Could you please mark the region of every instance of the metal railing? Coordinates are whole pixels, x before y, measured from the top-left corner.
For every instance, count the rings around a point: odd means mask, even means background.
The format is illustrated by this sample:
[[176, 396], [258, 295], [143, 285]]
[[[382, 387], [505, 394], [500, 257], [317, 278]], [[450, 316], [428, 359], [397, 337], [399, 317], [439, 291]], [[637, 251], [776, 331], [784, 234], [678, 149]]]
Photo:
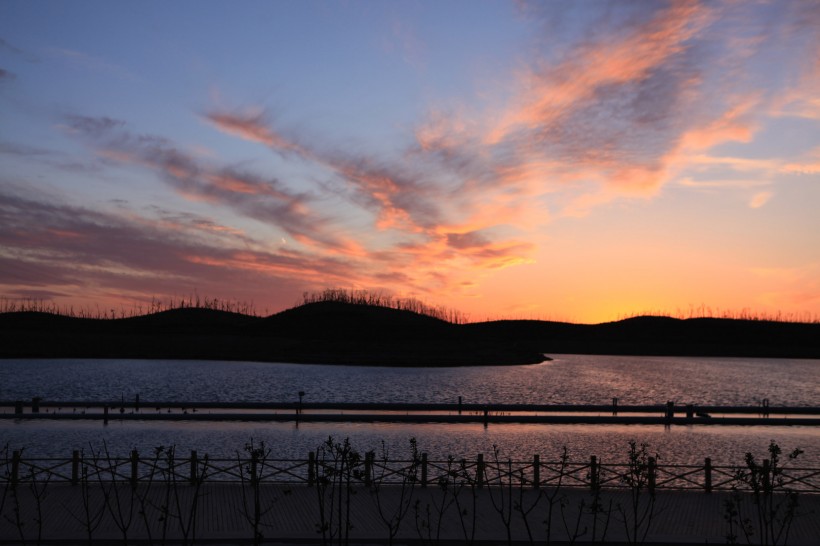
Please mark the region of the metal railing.
[[[320, 452], [309, 452], [307, 459], [274, 459], [260, 451], [231, 458], [211, 458], [191, 451], [189, 456], [179, 458], [176, 452], [159, 450], [150, 456], [142, 456], [135, 450], [127, 457], [115, 457], [99, 452], [88, 454], [75, 450], [71, 458], [25, 457], [21, 451], [13, 451], [0, 460], [0, 487], [13, 487], [17, 484], [44, 480], [70, 483], [123, 481], [134, 485], [151, 482], [183, 484], [188, 483], [220, 482], [316, 485], [318, 480], [339, 471], [334, 460]], [[422, 488], [454, 484], [479, 488], [506, 485], [536, 489], [561, 487], [614, 489], [631, 487], [630, 478], [637, 471], [634, 463], [601, 463], [595, 455], [583, 463], [564, 460], [542, 461], [538, 455], [527, 461], [502, 460], [495, 457], [486, 460], [482, 453], [473, 459], [430, 460], [425, 452], [413, 460], [394, 460], [376, 457], [372, 451], [348, 463], [347, 471], [355, 473], [355, 481], [367, 485], [411, 483]], [[667, 490], [723, 491], [749, 488], [738, 476], [744, 466], [713, 465], [708, 457], [702, 465], [659, 464], [651, 457], [639, 470], [645, 481], [642, 486], [648, 489]], [[779, 468], [773, 486], [779, 489], [820, 494], [820, 469], [785, 466]]]

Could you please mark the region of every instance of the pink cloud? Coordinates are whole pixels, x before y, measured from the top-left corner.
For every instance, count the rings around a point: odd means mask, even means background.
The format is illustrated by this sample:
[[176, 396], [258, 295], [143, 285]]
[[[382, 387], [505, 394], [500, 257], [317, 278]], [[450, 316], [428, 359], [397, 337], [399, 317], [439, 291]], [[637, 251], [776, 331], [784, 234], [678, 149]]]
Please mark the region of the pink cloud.
[[292, 191], [276, 178], [264, 178], [255, 174], [228, 167], [218, 167], [195, 158], [180, 150], [166, 139], [154, 136], [134, 135], [126, 131], [123, 123], [109, 118], [93, 118], [74, 116], [69, 119], [69, 129], [90, 140], [106, 158], [116, 161], [137, 164], [155, 171], [181, 195], [188, 199], [226, 205], [243, 215], [280, 227], [292, 236], [314, 244], [336, 246], [340, 241], [332, 232], [329, 226], [330, 221], [311, 207], [312, 198], [305, 193]]
[[[313, 142], [311, 147], [298, 147], [294, 144], [298, 139], [290, 136], [284, 143], [282, 134], [261, 124], [267, 117], [263, 115], [227, 121], [232, 114], [221, 113], [209, 117], [221, 119], [223, 123], [217, 127], [232, 135], [248, 140], [263, 141], [275, 151], [298, 149], [300, 156], [334, 173], [343, 184], [342, 191], [352, 191], [351, 204], [373, 212], [373, 226], [377, 231], [403, 234], [407, 239], [391, 246], [364, 246], [349, 242], [344, 252], [351, 257], [369, 254], [370, 258], [395, 270], [372, 279], [378, 282], [398, 275], [412, 286], [423, 286], [434, 280], [434, 285], [459, 287], [465, 276], [475, 275], [475, 270], [496, 269], [530, 261], [536, 245], [506, 238], [500, 239], [480, 230], [497, 226], [499, 222], [516, 219], [517, 206], [508, 199], [488, 193], [486, 186], [462, 182], [456, 197], [446, 188], [437, 183], [438, 173], [425, 171], [400, 159], [375, 160], [367, 157], [338, 151], [327, 151], [321, 142]], [[424, 150], [409, 150], [407, 158], [427, 154]], [[451, 205], [446, 212], [439, 207], [438, 202], [447, 202]], [[281, 135], [279, 139], [259, 138], [271, 134]], [[243, 126], [241, 133], [225, 128]], [[442, 266], [447, 268], [447, 276], [440, 273]], [[411, 268], [413, 273], [398, 273]], [[465, 212], [469, 219], [459, 218]], [[525, 199], [524, 195], [515, 198]]]
[[204, 118], [220, 130], [243, 139], [260, 143], [277, 150], [284, 151], [290, 151], [302, 154], [306, 151], [302, 147], [281, 135], [271, 129], [264, 111], [239, 113], [213, 112], [206, 113]]
[[763, 191], [755, 194], [752, 198], [749, 203], [749, 207], [755, 209], [763, 207], [773, 196], [773, 192], [769, 191]]
[[[555, 216], [582, 215], [618, 198], [650, 198], [685, 168], [698, 168], [709, 150], [726, 142], [751, 143], [760, 128], [760, 115], [769, 97], [736, 75], [750, 71], [748, 60], [778, 37], [767, 30], [739, 43], [724, 27], [741, 21], [745, 12], [732, 5], [690, 1], [641, 5], [613, 3], [602, 17], [592, 20], [583, 38], [556, 50], [548, 39], [534, 46], [544, 52], [502, 82], [490, 82], [486, 87], [504, 86], [504, 101], [485, 94], [481, 107], [460, 104], [434, 109], [414, 131], [412, 145], [394, 156], [371, 157], [316, 138], [308, 139], [275, 125], [262, 108], [248, 114], [217, 110], [206, 115], [210, 123], [222, 132], [268, 146], [274, 153], [290, 152], [332, 174], [327, 186], [358, 212], [368, 211], [376, 237], [359, 247], [374, 260], [414, 268], [406, 276], [407, 282], [435, 278], [436, 271], [446, 270], [450, 287], [467, 281], [465, 272], [530, 262], [544, 236], [545, 227]], [[536, 4], [522, 11], [528, 17], [549, 6]]]
[[557, 121], [571, 111], [583, 107], [589, 100], [598, 98], [602, 91], [609, 92], [611, 88], [649, 80], [654, 71], [664, 67], [670, 59], [685, 52], [688, 47], [687, 42], [709, 22], [709, 9], [694, 2], [678, 2], [665, 9], [657, 10], [649, 20], [614, 34], [606, 33], [604, 39], [579, 45], [563, 62], [556, 65], [546, 65], [524, 73], [519, 84], [522, 92], [514, 107], [502, 114], [499, 121], [485, 137], [488, 143], [495, 144], [501, 142], [516, 130], [538, 128]]
[[249, 297], [264, 305], [268, 300], [259, 302], [260, 294], [267, 294], [272, 283], [291, 296], [327, 283], [336, 284], [368, 278], [368, 263], [350, 261], [346, 258], [284, 249], [277, 251], [248, 250], [265, 246], [241, 233], [190, 215], [173, 217], [162, 210], [153, 218], [128, 211], [99, 211], [38, 200], [28, 196], [2, 192], [3, 212], [0, 216], [0, 242], [5, 252], [0, 280], [0, 293], [21, 298], [35, 290], [78, 301], [101, 296], [100, 286], [125, 298], [147, 299], [185, 294], [195, 290], [211, 295], [229, 294], [233, 297]]

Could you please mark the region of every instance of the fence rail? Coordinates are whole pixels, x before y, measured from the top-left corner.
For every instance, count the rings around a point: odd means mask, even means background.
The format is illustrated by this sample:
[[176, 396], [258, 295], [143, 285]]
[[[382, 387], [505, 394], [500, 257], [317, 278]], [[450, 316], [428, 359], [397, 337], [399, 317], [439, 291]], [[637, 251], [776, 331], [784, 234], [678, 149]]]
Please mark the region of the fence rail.
[[[113, 457], [97, 451], [89, 455], [75, 450], [71, 458], [50, 458], [24, 457], [22, 452], [14, 451], [1, 460], [0, 486], [7, 487], [38, 481], [65, 482], [76, 485], [81, 482], [129, 482], [133, 485], [154, 482], [189, 484], [216, 482], [295, 484], [314, 486], [322, 479], [338, 471], [337, 462], [324, 456], [321, 450], [309, 453], [307, 459], [273, 459], [258, 451], [249, 457], [211, 458], [192, 451], [188, 457], [177, 457], [177, 452], [159, 450], [147, 458], [135, 450], [127, 457]], [[585, 462], [571, 462], [567, 460], [542, 460], [537, 454], [529, 461], [486, 459], [482, 453], [472, 460], [463, 459], [431, 460], [423, 452], [414, 460], [378, 459], [373, 452], [369, 452], [352, 464], [356, 480], [365, 485], [409, 483], [421, 487], [434, 487], [453, 483], [477, 487], [510, 486], [532, 488], [566, 487], [615, 489], [632, 487], [630, 480], [636, 465], [627, 463], [601, 463], [595, 455]], [[713, 465], [708, 457], [702, 465], [658, 464], [652, 457], [642, 472], [646, 475], [646, 489], [675, 490], [723, 491], [749, 488], [738, 476], [743, 466]], [[787, 466], [779, 469], [774, 486], [778, 489], [820, 494], [820, 469]]]

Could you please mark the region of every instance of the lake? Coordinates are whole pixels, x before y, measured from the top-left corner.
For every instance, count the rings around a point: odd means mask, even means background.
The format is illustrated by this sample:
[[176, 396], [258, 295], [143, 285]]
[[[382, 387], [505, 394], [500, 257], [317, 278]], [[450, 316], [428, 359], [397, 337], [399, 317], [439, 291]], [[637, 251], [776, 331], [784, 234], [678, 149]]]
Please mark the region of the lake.
[[[767, 398], [772, 406], [820, 406], [820, 360], [553, 355], [553, 361], [527, 366], [463, 368], [399, 368], [212, 361], [72, 360], [0, 360], [0, 400], [29, 400], [36, 395], [48, 400], [132, 400], [137, 393], [145, 401], [295, 401], [302, 390], [308, 402], [456, 402], [461, 395], [465, 403], [608, 404], [616, 396], [621, 404], [662, 404], [671, 399], [677, 404], [756, 405]], [[294, 423], [202, 422], [115, 422], [106, 426], [98, 421], [52, 422], [2, 419], [0, 423], [0, 447], [23, 448], [29, 455], [68, 456], [72, 449], [99, 448], [104, 440], [113, 453], [122, 454], [135, 447], [146, 452], [159, 445], [176, 445], [179, 450], [195, 449], [215, 457], [233, 456], [250, 439], [265, 441], [279, 458], [302, 458], [330, 435], [340, 440], [348, 436], [359, 450], [380, 449], [383, 440], [396, 457], [406, 453], [411, 436], [434, 458], [473, 457], [479, 452], [490, 453], [496, 444], [506, 458], [527, 459], [537, 452], [544, 458], [556, 458], [565, 445], [574, 460], [586, 460], [591, 453], [616, 462], [623, 459], [629, 439], [645, 442], [667, 462], [697, 464], [709, 455], [716, 464], [739, 463], [747, 450], [763, 456], [770, 440], [775, 440], [786, 450], [805, 449], [799, 464], [820, 467], [820, 430], [814, 427], [780, 427], [561, 425], [483, 425], [323, 423]]]

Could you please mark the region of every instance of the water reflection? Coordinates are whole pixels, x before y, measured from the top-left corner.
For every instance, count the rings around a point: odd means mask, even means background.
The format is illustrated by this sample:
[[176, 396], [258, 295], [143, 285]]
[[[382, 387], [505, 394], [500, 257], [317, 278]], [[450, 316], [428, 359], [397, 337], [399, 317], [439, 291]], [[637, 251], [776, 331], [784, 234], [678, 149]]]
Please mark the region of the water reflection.
[[420, 425], [349, 423], [302, 423], [297, 427], [293, 423], [205, 422], [112, 422], [105, 426], [98, 421], [55, 422], [22, 420], [18, 421], [0, 421], [0, 435], [11, 449], [24, 449], [31, 456], [69, 457], [73, 449], [100, 448], [104, 441], [113, 453], [124, 454], [135, 448], [149, 454], [154, 447], [175, 445], [180, 451], [193, 450], [216, 457], [232, 457], [251, 439], [266, 442], [275, 458], [303, 458], [329, 436], [339, 439], [348, 438], [361, 451], [380, 450], [383, 442], [396, 457], [407, 453], [410, 438], [417, 438], [421, 451], [426, 451], [431, 458], [444, 459], [448, 456], [471, 458], [480, 453], [491, 453], [494, 445], [500, 446], [504, 458], [527, 460], [537, 453], [545, 460], [558, 457], [563, 447], [567, 447], [573, 460], [584, 461], [594, 454], [603, 461], [618, 462], [623, 460], [629, 440], [648, 443], [665, 463], [702, 464], [704, 457], [711, 457], [715, 464], [737, 464], [748, 450], [763, 458], [770, 440], [776, 440], [787, 452], [797, 447], [806, 451], [799, 464], [820, 467], [820, 433], [809, 427], [725, 427], [618, 425], [491, 425], [485, 429], [481, 424], [426, 424]]
[[820, 360], [643, 357], [558, 355], [554, 361], [530, 366], [462, 368], [398, 368], [233, 362], [116, 360], [0, 360], [0, 383], [3, 387], [2, 398], [28, 400], [37, 395], [49, 400], [132, 400], [137, 393], [143, 400], [226, 401], [296, 401], [301, 390], [307, 402], [456, 402], [460, 395], [468, 403], [608, 404], [616, 396], [622, 404], [662, 404], [668, 400], [705, 405], [757, 405], [766, 397], [774, 405], [820, 405]]
[[[392, 368], [229, 362], [117, 360], [0, 360], [0, 399], [29, 400], [37, 395], [49, 400], [132, 400], [138, 392], [143, 400], [297, 402], [300, 390], [310, 402], [457, 402], [460, 395], [465, 403], [607, 404], [616, 396], [622, 405], [661, 404], [670, 401], [708, 405], [756, 405], [766, 397], [773, 406], [820, 406], [820, 360], [679, 358], [563, 355], [550, 362], [532, 366], [465, 368]], [[586, 460], [592, 453], [605, 460], [621, 461], [630, 439], [648, 443], [668, 463], [700, 464], [708, 456], [717, 464], [737, 463], [747, 451], [763, 456], [770, 440], [774, 439], [787, 451], [797, 447], [807, 451], [800, 463], [820, 467], [820, 433], [812, 427], [684, 427], [593, 425], [466, 425], [444, 424], [302, 423], [297, 429], [293, 423], [193, 422], [112, 422], [106, 427], [95, 421], [57, 422], [0, 420], [0, 442], [36, 455], [67, 456], [74, 450], [107, 442], [112, 452], [124, 453], [133, 448], [148, 452], [158, 445], [175, 445], [182, 450], [192, 449], [215, 456], [233, 456], [250, 438], [266, 441], [277, 458], [302, 458], [330, 435], [340, 439], [349, 436], [359, 450], [379, 449], [382, 439], [395, 453], [405, 450], [412, 436], [432, 458], [471, 457], [478, 453], [491, 453], [493, 444], [500, 446], [505, 457], [528, 459], [538, 452], [544, 460], [557, 456], [565, 445], [573, 458]]]

